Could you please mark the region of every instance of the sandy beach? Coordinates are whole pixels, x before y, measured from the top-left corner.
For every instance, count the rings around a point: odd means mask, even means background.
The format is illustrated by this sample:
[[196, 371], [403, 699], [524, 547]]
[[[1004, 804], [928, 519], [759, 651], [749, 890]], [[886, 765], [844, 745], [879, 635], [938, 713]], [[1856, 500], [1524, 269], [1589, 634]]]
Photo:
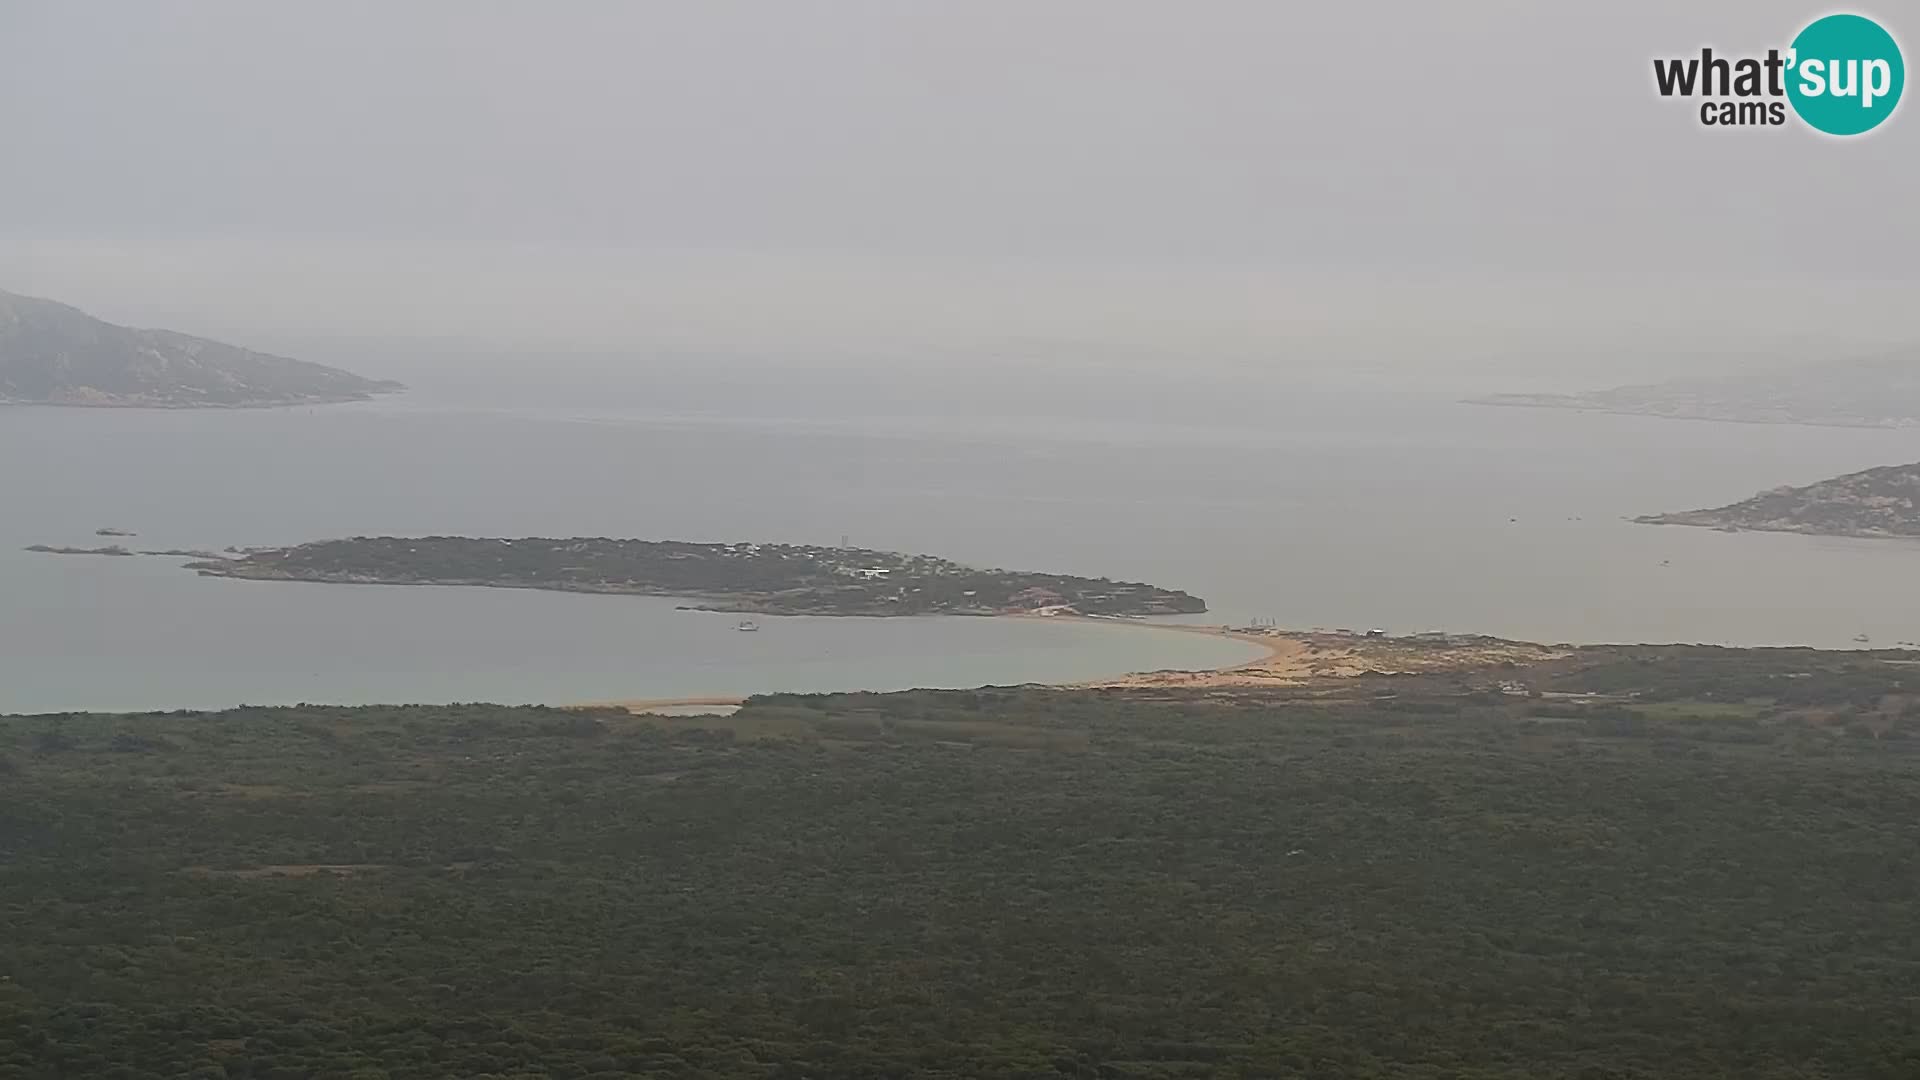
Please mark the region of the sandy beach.
[[[1062, 689], [1131, 689], [1240, 690], [1293, 687], [1321, 679], [1351, 678], [1367, 674], [1425, 673], [1485, 669], [1505, 663], [1536, 663], [1566, 655], [1564, 651], [1541, 645], [1480, 638], [1440, 643], [1394, 638], [1260, 628], [1239, 628], [1067, 615], [1009, 615], [1001, 617], [1127, 626], [1153, 632], [1195, 634], [1223, 638], [1263, 648], [1267, 654], [1250, 661], [1204, 669], [1160, 669], [1074, 683], [1052, 684]], [[743, 695], [665, 699], [627, 699], [577, 704], [581, 708], [617, 708], [639, 715], [724, 715], [745, 703]]]
[[1506, 662], [1534, 663], [1564, 656], [1564, 651], [1529, 643], [1480, 638], [1445, 642], [1265, 628], [1237, 628], [1135, 623], [1157, 629], [1220, 636], [1265, 647], [1269, 655], [1251, 662], [1200, 671], [1160, 670], [1071, 684], [1072, 688], [1200, 689], [1254, 689], [1298, 686], [1319, 679], [1351, 678], [1367, 674], [1411, 674], [1484, 669]]

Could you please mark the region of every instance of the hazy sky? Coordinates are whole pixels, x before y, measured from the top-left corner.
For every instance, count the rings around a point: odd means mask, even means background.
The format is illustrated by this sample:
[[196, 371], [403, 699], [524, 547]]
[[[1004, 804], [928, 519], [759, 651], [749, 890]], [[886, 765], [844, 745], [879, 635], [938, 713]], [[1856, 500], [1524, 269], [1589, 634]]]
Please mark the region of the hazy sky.
[[[1707, 131], [1689, 106], [1653, 95], [1650, 57], [1781, 45], [1822, 6], [1776, 0], [1297, 3], [1280, 0], [838, 0], [210, 2], [0, 0], [0, 287], [59, 295], [114, 317], [259, 333], [502, 335], [521, 339], [644, 340], [649, 333], [960, 332], [1243, 339], [1321, 324], [1680, 325], [1788, 333], [1839, 327], [1892, 338], [1916, 327], [1903, 304], [1920, 230], [1918, 101], [1870, 138], [1833, 142], [1799, 130]], [[1879, 14], [1920, 43], [1920, 11], [1883, 3]]]

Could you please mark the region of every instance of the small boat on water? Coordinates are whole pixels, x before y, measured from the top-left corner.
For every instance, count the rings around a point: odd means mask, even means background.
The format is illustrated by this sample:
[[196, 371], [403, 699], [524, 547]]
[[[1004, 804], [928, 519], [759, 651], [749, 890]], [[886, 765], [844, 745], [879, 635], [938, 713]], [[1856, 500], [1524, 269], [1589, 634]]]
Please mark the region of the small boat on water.
[[1855, 636], [1853, 640], [1859, 643], [1866, 643], [1871, 640], [1869, 636], [1863, 633]]
[[758, 631], [759, 627], [758, 623], [752, 619], [745, 619], [736, 624], [735, 631], [748, 632]]

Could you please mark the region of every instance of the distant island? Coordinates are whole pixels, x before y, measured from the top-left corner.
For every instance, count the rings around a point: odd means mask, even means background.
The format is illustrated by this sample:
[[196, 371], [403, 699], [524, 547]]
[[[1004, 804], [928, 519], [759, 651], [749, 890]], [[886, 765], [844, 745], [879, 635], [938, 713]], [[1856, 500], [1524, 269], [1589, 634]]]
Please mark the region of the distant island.
[[1471, 404], [1566, 409], [1683, 419], [1851, 427], [1920, 427], [1920, 355], [1909, 353], [1817, 364], [1786, 371], [1686, 379], [1578, 393], [1506, 393], [1468, 399]]
[[237, 557], [186, 564], [203, 575], [244, 579], [372, 584], [461, 585], [682, 597], [700, 601], [702, 610], [781, 615], [895, 616], [914, 615], [1074, 614], [1124, 617], [1205, 612], [1206, 602], [1188, 593], [1145, 584], [1065, 575], [973, 568], [937, 557], [852, 548], [746, 543], [723, 544], [596, 538], [528, 538], [516, 539], [355, 537], [279, 548], [249, 549]]
[[1718, 508], [1637, 517], [1638, 523], [1683, 525], [1735, 530], [1787, 532], [1821, 535], [1871, 537], [1920, 537], [1920, 463], [1872, 468], [1801, 487], [1782, 487], [1766, 491], [1746, 500]]
[[167, 330], [137, 329], [106, 323], [72, 307], [51, 301], [0, 292], [0, 403], [106, 407], [255, 407], [350, 402], [404, 389], [399, 383], [371, 379], [326, 366], [277, 356]]
[[[120, 545], [97, 547], [60, 546], [35, 543], [24, 548], [28, 552], [67, 555], [128, 556], [136, 555], [147, 556], [180, 557], [209, 560], [218, 560], [227, 557], [220, 553], [204, 549], [167, 549], [134, 551]], [[133, 535], [121, 533], [112, 535]]]

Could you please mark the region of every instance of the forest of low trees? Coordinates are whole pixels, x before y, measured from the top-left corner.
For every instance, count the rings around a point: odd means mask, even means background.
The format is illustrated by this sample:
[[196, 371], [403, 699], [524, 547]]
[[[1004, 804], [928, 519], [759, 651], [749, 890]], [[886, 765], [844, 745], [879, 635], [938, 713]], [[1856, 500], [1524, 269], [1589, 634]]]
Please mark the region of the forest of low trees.
[[1845, 685], [1828, 724], [1801, 709], [1700, 699], [1595, 704], [1436, 691], [1406, 680], [1355, 680], [1351, 694], [1253, 700], [1027, 689], [760, 698], [733, 717], [660, 719], [496, 706], [243, 709], [224, 713], [0, 718], [0, 1077], [230, 1078], [991, 1077], [1723, 1078], [1908, 1080], [1920, 1073], [1920, 919], [1915, 918], [1920, 740], [1899, 724], [1859, 730]]

